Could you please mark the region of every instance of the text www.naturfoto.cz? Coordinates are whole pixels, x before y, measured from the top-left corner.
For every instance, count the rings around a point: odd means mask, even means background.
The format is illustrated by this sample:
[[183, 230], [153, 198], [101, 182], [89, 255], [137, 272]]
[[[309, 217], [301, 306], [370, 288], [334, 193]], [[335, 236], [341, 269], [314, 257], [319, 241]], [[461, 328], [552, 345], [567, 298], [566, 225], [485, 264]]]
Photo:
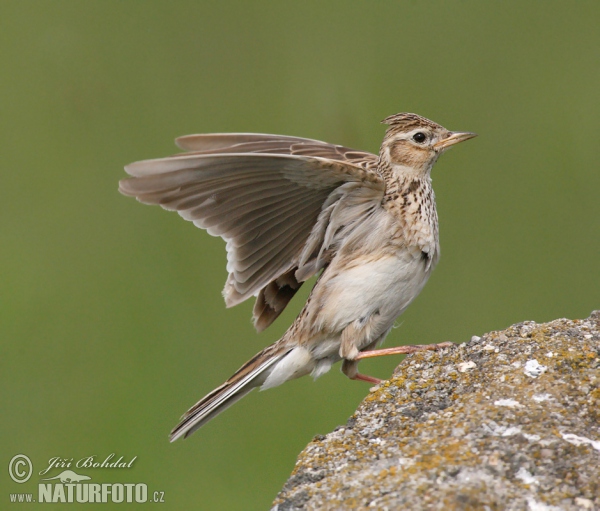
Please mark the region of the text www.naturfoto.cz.
[[[111, 502], [115, 503], [148, 502], [148, 486], [142, 483], [134, 484], [109, 483], [101, 484], [90, 483], [46, 484], [41, 483], [39, 487], [37, 502], [64, 503], [102, 503]], [[10, 503], [31, 503], [36, 501], [31, 493], [16, 493], [10, 495]], [[150, 502], [164, 502], [164, 492], [153, 492]]]

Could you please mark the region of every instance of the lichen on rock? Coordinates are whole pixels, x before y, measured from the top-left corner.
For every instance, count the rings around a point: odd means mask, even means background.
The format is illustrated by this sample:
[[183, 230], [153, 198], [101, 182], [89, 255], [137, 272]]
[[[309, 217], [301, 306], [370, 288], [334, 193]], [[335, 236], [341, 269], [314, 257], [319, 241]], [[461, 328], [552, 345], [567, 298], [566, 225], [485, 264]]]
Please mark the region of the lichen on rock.
[[366, 509], [389, 510], [405, 509], [484, 510], [600, 510], [600, 310], [584, 320], [559, 319], [542, 325], [529, 321], [514, 325], [503, 331], [491, 332], [461, 345], [438, 352], [422, 352], [407, 356], [388, 381], [383, 382], [368, 395], [346, 425], [325, 436], [316, 437], [300, 455], [292, 475], [274, 502], [272, 511]]

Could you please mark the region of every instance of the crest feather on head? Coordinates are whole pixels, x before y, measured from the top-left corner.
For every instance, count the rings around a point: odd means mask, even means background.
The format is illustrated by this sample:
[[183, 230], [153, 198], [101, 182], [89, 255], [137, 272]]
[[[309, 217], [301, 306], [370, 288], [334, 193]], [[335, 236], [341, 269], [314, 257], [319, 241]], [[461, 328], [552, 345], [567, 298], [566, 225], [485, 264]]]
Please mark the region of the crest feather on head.
[[418, 127], [427, 126], [433, 128], [441, 128], [440, 125], [426, 118], [413, 113], [399, 113], [387, 117], [380, 122], [385, 124], [405, 130], [409, 130]]

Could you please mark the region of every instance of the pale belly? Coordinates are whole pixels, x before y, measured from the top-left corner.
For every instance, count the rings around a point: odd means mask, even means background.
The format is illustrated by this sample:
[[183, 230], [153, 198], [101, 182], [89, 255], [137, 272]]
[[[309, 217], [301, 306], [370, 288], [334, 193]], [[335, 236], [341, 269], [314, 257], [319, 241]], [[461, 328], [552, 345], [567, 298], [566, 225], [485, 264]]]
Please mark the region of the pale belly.
[[370, 257], [357, 258], [352, 261], [352, 266], [339, 269], [332, 265], [328, 270], [331, 277], [324, 275], [319, 284], [309, 306], [309, 315], [314, 318], [313, 331], [319, 338], [313, 346], [317, 358], [331, 354], [339, 348], [340, 336], [343, 330], [349, 325], [358, 322], [368, 323], [369, 328], [364, 332], [364, 338], [356, 340], [356, 346], [360, 350], [389, 331], [397, 317], [405, 310], [421, 291], [429, 277], [431, 270], [421, 256], [420, 250], [405, 250], [378, 258]]
[[341, 333], [350, 325], [368, 325], [355, 336], [356, 347], [359, 351], [376, 341], [383, 341], [397, 318], [419, 294], [429, 277], [431, 269], [422, 258], [420, 251], [405, 250], [378, 258], [366, 257], [353, 259], [351, 267], [333, 263], [315, 286], [306, 310], [303, 325], [307, 330], [302, 332], [296, 331], [294, 342], [301, 338], [305, 339], [277, 366], [262, 387], [269, 388], [288, 380], [310, 373], [316, 378], [329, 370], [332, 364], [340, 360]]

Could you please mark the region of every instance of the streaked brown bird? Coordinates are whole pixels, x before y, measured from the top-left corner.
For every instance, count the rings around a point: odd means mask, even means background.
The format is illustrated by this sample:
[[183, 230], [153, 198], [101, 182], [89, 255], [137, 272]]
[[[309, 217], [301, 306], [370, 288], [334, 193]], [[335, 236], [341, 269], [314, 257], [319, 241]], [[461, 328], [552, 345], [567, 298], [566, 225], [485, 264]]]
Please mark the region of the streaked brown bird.
[[451, 343], [375, 349], [386, 338], [394, 322], [422, 290], [439, 258], [438, 220], [430, 173], [439, 156], [453, 145], [476, 136], [468, 132], [452, 132], [417, 114], [401, 113], [383, 119], [388, 127], [378, 155], [310, 139], [287, 136], [260, 134], [208, 134], [184, 136], [175, 141], [185, 152], [171, 157], [135, 162], [124, 168], [132, 177], [120, 181], [120, 193], [178, 212], [185, 219], [226, 241], [228, 277], [223, 293], [228, 308], [256, 295], [253, 317], [257, 331], [265, 330], [279, 315], [304, 281], [318, 274], [318, 278], [302, 311], [282, 338], [253, 357], [229, 379], [194, 405], [170, 434], [171, 441], [186, 437], [257, 387], [270, 388], [309, 373], [315, 378], [327, 372], [334, 362], [343, 361], [342, 371], [350, 378], [378, 384], [380, 380], [357, 372], [358, 361], [366, 357], [445, 348]]

